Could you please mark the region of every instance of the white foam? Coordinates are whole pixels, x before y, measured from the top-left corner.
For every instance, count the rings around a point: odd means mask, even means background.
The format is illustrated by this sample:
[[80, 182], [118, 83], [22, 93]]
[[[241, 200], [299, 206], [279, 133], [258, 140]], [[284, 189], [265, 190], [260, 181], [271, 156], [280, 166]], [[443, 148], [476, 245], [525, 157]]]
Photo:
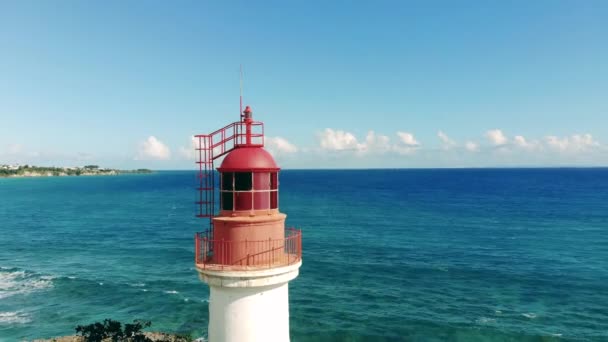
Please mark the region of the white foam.
[[102, 282], [97, 283], [101, 286], [102, 286], [105, 284]]
[[534, 313], [523, 313], [522, 316], [527, 317], [525, 318], [533, 319], [537, 317], [538, 316]]
[[496, 319], [484, 317], [481, 317], [476, 320], [476, 323], [481, 324], [491, 324], [496, 322]]
[[77, 278], [74, 276], [69, 276], [66, 278], [71, 279], [72, 279], [72, 280]]
[[0, 324], [22, 324], [27, 323], [31, 321], [30, 317], [26, 314], [18, 312], [0, 312]]
[[143, 287], [147, 284], [143, 283], [133, 283], [135, 284], [131, 284], [131, 286], [136, 287]]
[[169, 294], [177, 294], [180, 292], [173, 290], [169, 291], [163, 291], [164, 293]]
[[37, 276], [33, 274], [27, 273], [24, 271], [13, 271], [11, 272], [0, 272], [0, 299], [6, 298], [14, 295], [25, 294], [49, 288], [53, 286], [52, 280], [55, 278], [51, 276]]

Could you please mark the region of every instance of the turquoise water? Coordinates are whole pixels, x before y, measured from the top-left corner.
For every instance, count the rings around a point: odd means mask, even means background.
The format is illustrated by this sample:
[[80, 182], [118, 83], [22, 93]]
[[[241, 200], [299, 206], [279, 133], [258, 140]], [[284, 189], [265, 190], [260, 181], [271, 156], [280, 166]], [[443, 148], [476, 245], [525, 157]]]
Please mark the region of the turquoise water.
[[[304, 261], [299, 278], [290, 283], [291, 329], [293, 341], [608, 341], [608, 169], [493, 169], [485, 170], [423, 170], [283, 171], [281, 178], [281, 210], [288, 214], [288, 225], [301, 227], [304, 233]], [[150, 175], [16, 179], [0, 179], [0, 342], [72, 334], [75, 326], [107, 318], [129, 321], [136, 318], [151, 320], [153, 329], [205, 336], [208, 319], [208, 287], [199, 281], [193, 267], [193, 234], [204, 227], [201, 220], [194, 218], [194, 174], [190, 172], [161, 172]]]

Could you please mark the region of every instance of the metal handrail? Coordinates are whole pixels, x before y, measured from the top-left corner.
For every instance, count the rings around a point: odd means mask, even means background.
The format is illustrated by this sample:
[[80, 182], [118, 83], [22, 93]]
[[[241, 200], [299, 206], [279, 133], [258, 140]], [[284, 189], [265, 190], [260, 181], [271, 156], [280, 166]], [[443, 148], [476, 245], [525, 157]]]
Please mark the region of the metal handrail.
[[[246, 127], [247, 123], [240, 121], [238, 122], [234, 122], [209, 134], [203, 134], [195, 135], [195, 138], [201, 138], [210, 140], [204, 144], [206, 145], [200, 144], [194, 150], [210, 150], [211, 154], [210, 158], [214, 160], [231, 151], [236, 147], [247, 146], [246, 139], [247, 134], [244, 129]], [[264, 146], [264, 126], [263, 122], [254, 121], [248, 124], [253, 128], [258, 126], [261, 132], [255, 133], [250, 133], [251, 138], [261, 138], [259, 142], [251, 145], [252, 146]], [[231, 148], [226, 145], [231, 142], [234, 144]], [[221, 147], [216, 155], [215, 150], [217, 147]]]
[[[195, 202], [198, 208], [197, 217], [206, 218], [212, 218], [215, 214], [215, 193], [214, 160], [230, 152], [236, 148], [244, 146], [257, 147], [264, 147], [264, 123], [254, 121], [248, 122], [240, 121], [229, 124], [209, 134], [203, 134], [195, 135], [195, 139], [197, 146], [195, 147], [196, 163], [199, 169], [197, 174], [198, 184], [196, 189], [198, 192], [198, 198]], [[247, 127], [257, 130], [257, 132], [247, 131]], [[211, 219], [208, 224], [212, 227]], [[252, 139], [248, 142], [248, 136]]]
[[196, 233], [195, 238], [195, 262], [198, 267], [205, 269], [216, 269], [220, 270], [229, 269], [235, 270], [244, 269], [260, 269], [278, 267], [294, 264], [300, 261], [302, 256], [302, 251], [301, 230], [292, 228], [285, 229], [285, 238], [281, 239], [232, 241], [213, 239], [210, 231]]

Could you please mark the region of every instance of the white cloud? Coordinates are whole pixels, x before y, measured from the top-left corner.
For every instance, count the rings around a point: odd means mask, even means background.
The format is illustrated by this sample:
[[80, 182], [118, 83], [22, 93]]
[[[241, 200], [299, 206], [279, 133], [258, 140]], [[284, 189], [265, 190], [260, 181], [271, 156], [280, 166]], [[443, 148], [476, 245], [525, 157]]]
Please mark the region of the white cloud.
[[593, 148], [600, 146], [599, 142], [594, 140], [591, 134], [585, 134], [581, 135], [575, 134], [573, 136], [560, 138], [556, 136], [545, 136], [545, 142], [548, 147], [554, 150], [562, 152], [579, 152], [586, 151]]
[[352, 133], [339, 130], [334, 130], [330, 128], [326, 128], [320, 135], [320, 145], [322, 149], [335, 151], [348, 150], [357, 150], [362, 148], [363, 146], [359, 144], [356, 137]]
[[458, 144], [443, 132], [442, 130], [438, 131], [437, 135], [442, 142], [442, 148], [446, 150], [448, 150], [456, 146]]
[[514, 143], [516, 146], [525, 148], [525, 147], [529, 146], [529, 144], [523, 136], [518, 135], [513, 138]]
[[397, 134], [399, 138], [399, 142], [392, 147], [394, 151], [400, 154], [410, 154], [416, 151], [416, 150], [421, 144], [415, 139], [414, 135], [408, 132], [404, 132], [398, 131]]
[[535, 140], [530, 141], [526, 140], [523, 136], [519, 135], [518, 135], [513, 138], [513, 143], [516, 147], [521, 148], [527, 150], [541, 150], [543, 149], [542, 145], [539, 141]]
[[407, 154], [413, 152], [420, 144], [411, 133], [405, 132], [397, 132], [398, 140], [396, 144], [391, 143], [391, 139], [387, 135], [377, 134], [373, 131], [368, 132], [363, 142], [359, 141], [354, 134], [344, 131], [327, 128], [319, 134], [320, 142], [320, 146], [322, 150], [335, 151], [349, 151], [353, 152], [358, 156], [363, 156], [370, 153], [378, 153], [383, 154], [391, 151], [403, 154]]
[[364, 144], [358, 144], [358, 150], [360, 154], [370, 152], [384, 153], [390, 151], [391, 148], [390, 139], [388, 136], [382, 135], [378, 135], [373, 131], [369, 131], [366, 136]]
[[298, 152], [298, 147], [291, 143], [287, 139], [280, 137], [265, 137], [265, 146], [271, 154], [275, 155], [286, 154], [292, 154]]
[[479, 145], [476, 143], [472, 141], [467, 141], [465, 144], [466, 151], [467, 150], [471, 152], [478, 152], [479, 150]]
[[137, 160], [166, 160], [170, 159], [170, 150], [164, 143], [152, 135], [145, 140], [140, 143], [138, 152], [135, 158]]
[[415, 138], [413, 134], [406, 132], [402, 132], [400, 131], [396, 133], [398, 135], [401, 142], [403, 144], [410, 147], [418, 147], [420, 144]]
[[195, 150], [198, 146], [198, 140], [196, 137], [192, 136], [190, 138], [190, 143], [188, 147], [180, 146], [178, 149], [178, 156], [182, 158], [183, 159], [190, 160], [194, 160], [196, 155], [196, 151]]
[[485, 135], [491, 143], [495, 146], [500, 146], [505, 145], [508, 141], [507, 137], [506, 137], [500, 129], [495, 129], [493, 130], [488, 130]]

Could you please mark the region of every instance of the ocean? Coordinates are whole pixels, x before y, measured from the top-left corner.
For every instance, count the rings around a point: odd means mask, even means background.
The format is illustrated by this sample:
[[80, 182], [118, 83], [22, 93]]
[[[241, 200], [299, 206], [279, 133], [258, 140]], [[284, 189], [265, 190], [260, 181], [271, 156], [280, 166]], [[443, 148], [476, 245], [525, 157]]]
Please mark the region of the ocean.
[[[428, 169], [406, 170], [286, 170], [281, 173], [280, 210], [288, 215], [287, 225], [302, 228], [304, 256], [299, 278], [290, 283], [291, 341], [608, 341], [608, 168], [560, 168], [556, 169]], [[205, 221], [195, 218], [195, 172], [170, 171], [144, 175], [0, 179], [0, 341], [17, 341], [74, 334], [75, 326], [110, 318], [125, 322], [140, 319], [152, 321], [151, 330], [206, 336], [209, 288], [199, 280], [193, 266], [193, 234], [206, 228]]]

